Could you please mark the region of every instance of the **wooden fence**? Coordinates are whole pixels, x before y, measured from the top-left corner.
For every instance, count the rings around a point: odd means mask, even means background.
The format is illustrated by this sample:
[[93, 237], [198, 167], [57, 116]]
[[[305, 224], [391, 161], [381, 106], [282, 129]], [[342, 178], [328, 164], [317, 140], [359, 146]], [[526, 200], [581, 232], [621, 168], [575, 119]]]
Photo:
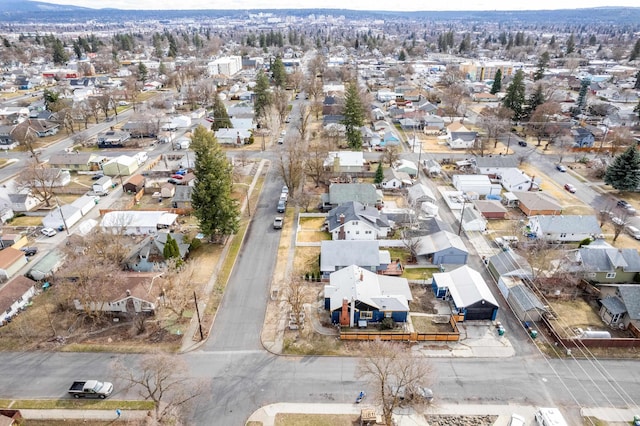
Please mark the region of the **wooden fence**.
[[586, 338], [571, 338], [561, 337], [551, 322], [544, 315], [542, 318], [542, 322], [545, 326], [555, 341], [567, 348], [580, 348], [584, 347], [589, 348], [640, 348], [640, 331], [631, 324], [629, 329], [636, 338], [606, 338], [602, 339]]
[[372, 331], [340, 331], [340, 340], [356, 340], [360, 341], [375, 340], [391, 341], [410, 342], [437, 341], [459, 341], [460, 335], [457, 325], [456, 316], [451, 315], [449, 322], [452, 328], [452, 332], [423, 333], [415, 332]]

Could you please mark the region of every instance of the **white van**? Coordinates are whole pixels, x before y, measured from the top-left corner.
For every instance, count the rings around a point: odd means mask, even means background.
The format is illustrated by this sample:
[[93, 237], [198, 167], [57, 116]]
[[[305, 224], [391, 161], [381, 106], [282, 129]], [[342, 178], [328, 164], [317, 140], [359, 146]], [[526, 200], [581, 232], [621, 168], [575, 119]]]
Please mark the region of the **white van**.
[[637, 240], [640, 240], [640, 229], [630, 225], [626, 227], [626, 229], [629, 235], [630, 235]]
[[562, 415], [558, 408], [538, 408], [535, 414], [535, 418], [537, 426], [568, 426], [568, 424]]

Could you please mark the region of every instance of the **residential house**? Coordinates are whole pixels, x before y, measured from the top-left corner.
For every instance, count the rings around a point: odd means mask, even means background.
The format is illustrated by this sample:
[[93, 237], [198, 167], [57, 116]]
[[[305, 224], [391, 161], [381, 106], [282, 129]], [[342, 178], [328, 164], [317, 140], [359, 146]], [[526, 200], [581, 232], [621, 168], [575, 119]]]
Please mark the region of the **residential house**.
[[400, 144], [400, 138], [391, 130], [390, 130], [385, 131], [385, 132], [380, 145], [385, 147], [390, 146], [395, 146]]
[[518, 158], [514, 155], [505, 156], [501, 155], [489, 155], [485, 156], [478, 156], [474, 158], [474, 165], [475, 173], [486, 175], [493, 177], [500, 176], [505, 171], [509, 169], [517, 168], [519, 164]]
[[405, 159], [399, 159], [394, 165], [394, 169], [398, 171], [406, 173], [412, 178], [417, 177], [418, 173], [418, 169], [417, 164], [413, 162]]
[[172, 204], [174, 208], [185, 209], [189, 210], [192, 209], [192, 198], [193, 186], [180, 185], [175, 187], [175, 193], [172, 199]]
[[98, 133], [97, 138], [97, 144], [99, 148], [120, 148], [126, 146], [127, 142], [131, 138], [131, 134], [129, 132], [122, 130], [109, 130], [105, 132]]
[[40, 203], [40, 201], [29, 193], [25, 194], [17, 194], [8, 194], [9, 202], [10, 200], [12, 210], [19, 213], [31, 211], [35, 209]]
[[451, 301], [453, 305], [453, 311], [458, 314], [463, 316], [463, 321], [474, 320], [495, 320], [497, 315], [499, 305], [480, 273], [476, 271], [467, 265], [464, 265], [450, 272], [433, 273], [432, 288], [436, 297]]
[[398, 190], [403, 188], [406, 186], [411, 186], [412, 182], [411, 178], [408, 174], [404, 172], [398, 171], [392, 168], [388, 168], [384, 170], [384, 179], [380, 185], [383, 189], [388, 190]]
[[[118, 144], [122, 145], [130, 138], [155, 138], [160, 130], [158, 121], [150, 120], [143, 120], [139, 121], [128, 121], [121, 127], [121, 131], [114, 131], [112, 130], [105, 133], [105, 141], [112, 141], [110, 142], [115, 148]], [[100, 143], [104, 144], [107, 142], [101, 142], [101, 133], [98, 136], [98, 143], [101, 148]]]
[[469, 205], [465, 205], [461, 212], [461, 222], [462, 220], [461, 228], [466, 232], [482, 232], [486, 231], [487, 227], [487, 220], [481, 213], [481, 212], [474, 208], [473, 204]]
[[638, 329], [640, 326], [640, 285], [631, 284], [625, 285], [611, 285], [601, 286], [601, 300], [600, 298], [601, 307], [599, 313], [602, 320], [612, 328], [619, 329], [628, 329], [632, 323]]
[[436, 160], [432, 159], [427, 159], [429, 160], [423, 160], [424, 166], [423, 170], [431, 176], [436, 176], [440, 174], [442, 169], [441, 165]]
[[556, 215], [552, 216], [530, 216], [528, 227], [530, 233], [541, 239], [554, 242], [578, 242], [588, 238], [599, 236], [602, 232], [597, 219], [595, 215], [578, 216], [580, 215]]
[[436, 115], [427, 115], [421, 119], [423, 126], [423, 132], [426, 134], [433, 135], [442, 134], [445, 130], [445, 123], [443, 118]]
[[83, 311], [87, 310], [94, 311], [102, 311], [114, 314], [153, 314], [156, 308], [155, 302], [161, 294], [161, 288], [153, 285], [153, 278], [158, 272], [132, 274], [124, 280], [118, 281], [113, 283], [107, 288], [102, 296], [105, 300], [98, 300], [89, 302], [89, 306], [84, 306], [81, 300], [74, 298], [74, 305], [76, 310]]
[[470, 149], [474, 147], [476, 142], [477, 136], [477, 132], [453, 132], [449, 134], [447, 142], [451, 149]]
[[545, 192], [534, 191], [536, 192], [514, 192], [513, 194], [517, 199], [517, 206], [526, 216], [534, 216], [538, 215], [545, 216], [558, 215], [562, 214], [562, 207], [554, 197]]
[[458, 175], [452, 175], [452, 183], [456, 190], [468, 194], [486, 195], [495, 194], [500, 194], [501, 190], [500, 185], [493, 184], [487, 175]]
[[23, 251], [12, 247], [8, 247], [0, 250], [0, 281], [6, 281], [15, 275], [23, 266], [27, 264], [27, 259]]
[[355, 265], [351, 265], [330, 274], [330, 283], [324, 287], [325, 309], [329, 310], [333, 323], [351, 327], [366, 327], [371, 323], [377, 323], [386, 318], [390, 318], [397, 322], [406, 322], [409, 314], [409, 303], [413, 300], [408, 281], [404, 278], [379, 275]]
[[236, 145], [243, 145], [249, 142], [252, 135], [251, 130], [247, 129], [231, 128], [222, 128], [215, 131], [215, 137], [219, 144]]
[[21, 309], [25, 307], [29, 303], [36, 292], [36, 282], [22, 275], [18, 275], [0, 288], [0, 325], [4, 325], [9, 320], [19, 313]]
[[71, 176], [68, 170], [50, 167], [42, 167], [38, 172], [38, 178], [34, 182], [34, 186], [42, 186], [48, 188], [58, 188], [67, 186], [71, 181]]
[[2, 233], [0, 237], [0, 248], [5, 248], [12, 247], [18, 249], [23, 247], [27, 245], [29, 241], [26, 235], [6, 233]]
[[328, 213], [326, 221], [327, 230], [331, 233], [333, 240], [373, 240], [386, 237], [390, 229], [390, 224], [386, 216], [379, 211], [375, 206], [366, 205], [355, 201], [351, 201], [334, 208]]
[[595, 249], [579, 248], [576, 253], [576, 260], [580, 266], [579, 269], [586, 280], [592, 283], [600, 284], [621, 283], [640, 283], [640, 255], [636, 249], [624, 248], [607, 248]]
[[[352, 265], [355, 265], [366, 270], [376, 273], [387, 273], [392, 262], [389, 250], [380, 250], [379, 240], [326, 240], [321, 242], [320, 263], [320, 271], [322, 275], [322, 279], [328, 279], [331, 273]], [[402, 272], [402, 268], [392, 268], [397, 271]]]
[[154, 236], [147, 236], [128, 253], [123, 262], [127, 270], [139, 272], [148, 272], [162, 270], [165, 268], [167, 259], [164, 256], [164, 249], [169, 236], [177, 242], [178, 246], [180, 259], [185, 259], [189, 252], [190, 244], [185, 235], [178, 233], [160, 233]]
[[473, 203], [474, 208], [486, 219], [505, 219], [507, 214], [507, 210], [500, 201], [494, 200], [474, 200]]
[[15, 148], [19, 146], [19, 142], [16, 140], [12, 134], [15, 125], [0, 125], [0, 149], [6, 150], [10, 150]]
[[323, 164], [324, 168], [335, 173], [354, 173], [363, 171], [365, 168], [365, 163], [364, 156], [362, 151], [331, 151], [328, 155]]
[[502, 293], [504, 297], [516, 316], [516, 318], [522, 322], [528, 322], [532, 323], [541, 320], [543, 315], [548, 311], [545, 306], [540, 300], [536, 294], [525, 284], [521, 278], [513, 277], [506, 277], [501, 280], [505, 284], [500, 290], [506, 289], [506, 294]]
[[[68, 229], [70, 228], [82, 219], [82, 213], [80, 209], [70, 204], [64, 204], [51, 211], [41, 220], [44, 227], [48, 227], [56, 229]], [[88, 200], [91, 204], [95, 205], [95, 202], [89, 197], [82, 197]]]
[[515, 168], [507, 168], [509, 169], [502, 170], [500, 176], [500, 181], [503, 187], [507, 191], [524, 191], [537, 190], [541, 184], [541, 180], [538, 178], [528, 176], [525, 172]]
[[146, 179], [142, 174], [136, 174], [129, 178], [127, 182], [124, 183], [123, 187], [123, 191], [130, 193], [137, 193], [145, 187]]
[[382, 139], [380, 135], [369, 127], [367, 126], [362, 126], [360, 129], [362, 136], [363, 142], [363, 146], [375, 147], [379, 147]]
[[427, 262], [435, 265], [454, 264], [466, 264], [469, 253], [465, 245], [460, 236], [446, 230], [442, 230], [434, 233], [414, 238], [416, 246], [415, 250], [419, 260], [424, 257]]
[[329, 186], [329, 192], [322, 195], [322, 210], [327, 211], [334, 207], [346, 202], [352, 201], [356, 201], [366, 205], [377, 206], [383, 205], [383, 196], [382, 191], [378, 190], [374, 184], [364, 183], [334, 183]]
[[107, 157], [88, 152], [82, 152], [76, 151], [72, 153], [63, 152], [52, 155], [49, 160], [49, 166], [76, 171], [95, 171], [100, 170], [102, 164], [109, 159]]
[[322, 106], [322, 115], [338, 115], [342, 113], [343, 108], [343, 104], [342, 99], [335, 96], [325, 96]]
[[160, 197], [164, 199], [165, 198], [173, 198], [176, 192], [176, 190], [177, 186], [173, 184], [166, 182], [161, 185], [160, 190]]
[[571, 130], [571, 133], [574, 139], [574, 146], [582, 148], [587, 147], [592, 147], [595, 141], [595, 137], [593, 133], [586, 129], [582, 127], [578, 127]]
[[45, 120], [31, 120], [29, 125], [29, 129], [36, 135], [41, 138], [55, 135], [59, 132], [60, 124], [53, 121]]
[[179, 215], [162, 211], [111, 211], [103, 215], [101, 226], [104, 232], [119, 233], [126, 235], [154, 235], [158, 234], [160, 230], [171, 228]]

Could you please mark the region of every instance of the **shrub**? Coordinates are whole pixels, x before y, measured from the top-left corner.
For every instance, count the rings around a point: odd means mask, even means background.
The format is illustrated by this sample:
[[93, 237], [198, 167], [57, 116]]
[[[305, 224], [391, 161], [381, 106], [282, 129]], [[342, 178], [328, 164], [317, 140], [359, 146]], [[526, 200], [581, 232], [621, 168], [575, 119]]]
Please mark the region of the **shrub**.
[[391, 318], [385, 318], [380, 322], [379, 329], [380, 330], [391, 330], [395, 328], [395, 321]]

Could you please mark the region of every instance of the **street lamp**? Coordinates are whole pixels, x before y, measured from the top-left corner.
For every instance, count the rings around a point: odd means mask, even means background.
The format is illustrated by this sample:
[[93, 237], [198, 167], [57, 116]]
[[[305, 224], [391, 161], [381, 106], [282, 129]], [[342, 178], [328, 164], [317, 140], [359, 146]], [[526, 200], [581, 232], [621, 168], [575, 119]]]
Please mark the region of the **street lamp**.
[[68, 238], [70, 235], [69, 231], [62, 209], [62, 207], [57, 196], [55, 198], [59, 209], [64, 228]]
[[463, 205], [460, 218], [458, 231], [457, 234], [459, 236], [461, 232], [462, 228], [463, 218], [467, 201], [465, 200], [467, 199], [463, 199]]

